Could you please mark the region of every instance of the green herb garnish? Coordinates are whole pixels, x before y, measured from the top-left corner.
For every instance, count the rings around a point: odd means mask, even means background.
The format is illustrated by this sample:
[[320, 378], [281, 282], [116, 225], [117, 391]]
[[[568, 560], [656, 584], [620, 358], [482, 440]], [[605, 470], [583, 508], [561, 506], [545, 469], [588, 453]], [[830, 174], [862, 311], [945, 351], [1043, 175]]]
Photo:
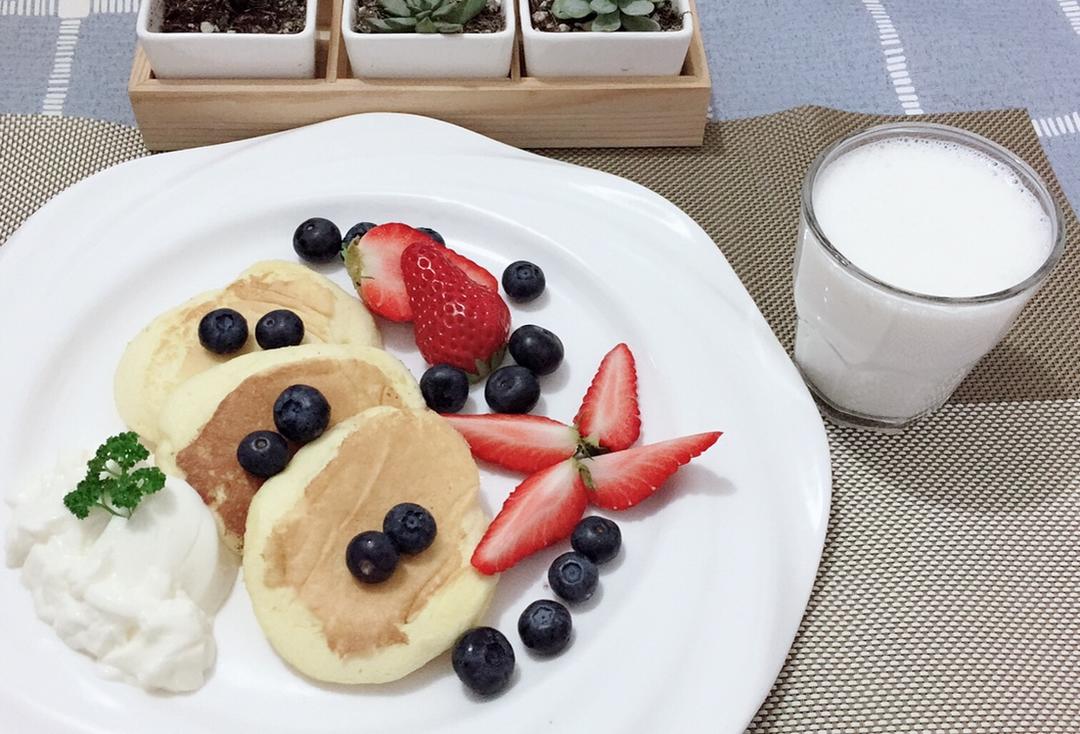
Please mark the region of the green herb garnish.
[[142, 467], [135, 469], [136, 465], [149, 458], [149, 451], [142, 446], [136, 433], [127, 432], [108, 438], [97, 450], [94, 457], [89, 460], [86, 477], [78, 483], [76, 489], [64, 496], [63, 500], [66, 507], [79, 519], [85, 519], [93, 507], [101, 507], [115, 516], [129, 518], [143, 497], [158, 491], [164, 486], [166, 478], [163, 472], [155, 467]]

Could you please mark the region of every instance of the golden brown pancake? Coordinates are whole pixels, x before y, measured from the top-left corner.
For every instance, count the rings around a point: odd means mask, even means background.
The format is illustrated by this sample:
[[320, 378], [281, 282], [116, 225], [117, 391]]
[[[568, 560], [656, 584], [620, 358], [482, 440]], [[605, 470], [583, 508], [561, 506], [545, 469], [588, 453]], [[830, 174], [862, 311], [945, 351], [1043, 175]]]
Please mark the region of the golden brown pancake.
[[[225, 288], [204, 293], [157, 317], [129, 343], [118, 366], [114, 381], [115, 400], [119, 413], [129, 428], [140, 434], [146, 444], [151, 447], [159, 441], [160, 412], [171, 392], [189, 378], [240, 355], [260, 350], [254, 339], [254, 325], [267, 312], [282, 308], [294, 311], [303, 320], [305, 328], [304, 343], [354, 344], [361, 346], [380, 346], [381, 341], [373, 319], [359, 300], [323, 276], [302, 265], [283, 261], [264, 261], [255, 264]], [[221, 307], [231, 308], [244, 314], [249, 326], [249, 340], [240, 351], [231, 355], [217, 355], [203, 348], [198, 339], [198, 323], [206, 313]]]
[[395, 358], [378, 348], [315, 344], [245, 354], [199, 374], [175, 389], [161, 412], [160, 439], [155, 455], [158, 465], [168, 473], [185, 479], [217, 515], [225, 544], [240, 552], [249, 502], [265, 481], [242, 470], [235, 455], [242, 437], [255, 430], [274, 430], [273, 404], [284, 388], [297, 384], [310, 385], [321, 391], [331, 405], [330, 426], [372, 407], [384, 405], [422, 410], [426, 406], [411, 373]]
[[[463, 632], [478, 622], [494, 591], [495, 579], [476, 572], [469, 559], [488, 522], [478, 502], [479, 474], [466, 443], [447, 421], [431, 411], [413, 411], [382, 407], [369, 410], [349, 419], [297, 453], [287, 469], [266, 483], [251, 503], [245, 539], [244, 576], [257, 618], [278, 653], [304, 674], [319, 680], [343, 683], [381, 683], [401, 678], [449, 648]], [[378, 584], [362, 584], [353, 578], [344, 559], [349, 540], [362, 531], [381, 528], [385, 512], [400, 502], [420, 503], [434, 515], [438, 530], [433, 545], [415, 556], [403, 556], [390, 579]]]

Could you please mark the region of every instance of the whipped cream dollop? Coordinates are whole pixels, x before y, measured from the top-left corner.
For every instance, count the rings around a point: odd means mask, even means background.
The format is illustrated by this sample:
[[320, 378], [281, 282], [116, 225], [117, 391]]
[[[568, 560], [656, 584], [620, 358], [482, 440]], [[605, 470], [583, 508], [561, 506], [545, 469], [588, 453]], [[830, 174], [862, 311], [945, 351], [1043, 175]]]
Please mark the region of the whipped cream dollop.
[[88, 455], [64, 462], [7, 500], [13, 509], [6, 537], [7, 565], [22, 569], [22, 582], [31, 591], [37, 616], [53, 627], [64, 643], [97, 659], [107, 674], [149, 689], [177, 692], [195, 690], [204, 683], [216, 657], [212, 619], [235, 583], [237, 564], [234, 554], [222, 546], [213, 516], [190, 485], [171, 477], [161, 490], [144, 498], [129, 520], [95, 508], [84, 521], [73, 516], [63, 504], [63, 498], [85, 474]]

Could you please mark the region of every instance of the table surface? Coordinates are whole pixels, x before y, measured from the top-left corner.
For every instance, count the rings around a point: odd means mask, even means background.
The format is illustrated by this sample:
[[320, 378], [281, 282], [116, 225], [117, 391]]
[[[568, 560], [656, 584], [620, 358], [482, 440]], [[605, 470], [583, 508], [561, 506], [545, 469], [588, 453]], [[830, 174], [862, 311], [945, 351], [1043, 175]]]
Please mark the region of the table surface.
[[[714, 81], [712, 113], [716, 119], [744, 118], [808, 104], [879, 114], [938, 112], [1024, 107], [1030, 112], [1034, 126], [1072, 204], [1080, 205], [1080, 2], [1075, 0], [800, 0], [698, 0], [700, 19]], [[130, 124], [134, 123], [126, 93], [138, 0], [0, 0], [0, 113], [39, 113], [87, 117]]]

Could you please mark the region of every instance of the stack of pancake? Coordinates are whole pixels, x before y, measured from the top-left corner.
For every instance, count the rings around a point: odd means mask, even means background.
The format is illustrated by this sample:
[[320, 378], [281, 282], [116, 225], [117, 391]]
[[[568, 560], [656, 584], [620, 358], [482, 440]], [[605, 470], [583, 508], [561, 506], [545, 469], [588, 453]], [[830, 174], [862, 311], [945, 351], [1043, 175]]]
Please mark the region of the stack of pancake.
[[[187, 481], [216, 515], [223, 542], [243, 556], [244, 578], [259, 622], [277, 652], [300, 671], [318, 680], [346, 683], [377, 683], [399, 679], [450, 647], [459, 635], [478, 621], [494, 591], [495, 579], [477, 573], [468, 561], [488, 522], [478, 499], [479, 475], [467, 444], [449, 424], [426, 407], [414, 377], [398, 360], [381, 349], [377, 325], [358, 298], [300, 264], [267, 260], [253, 266], [224, 288], [202, 294], [156, 318], [128, 345], [116, 372], [115, 397], [122, 419], [154, 450], [156, 462], [165, 472]], [[273, 403], [282, 390], [297, 383], [320, 389], [331, 405], [330, 428], [318, 439], [298, 449], [286, 470], [267, 481], [244, 472], [235, 458], [240, 439], [254, 430], [273, 430]], [[433, 545], [379, 585], [363, 585], [354, 580], [345, 563], [345, 546], [360, 531], [381, 529], [384, 513], [401, 501], [422, 504], [435, 516], [439, 532]], [[235, 309], [253, 325], [264, 313], [282, 308], [294, 311], [305, 323], [305, 338], [298, 346], [261, 351], [252, 337], [238, 353], [222, 356], [204, 350], [196, 334], [200, 319], [221, 306]]]

